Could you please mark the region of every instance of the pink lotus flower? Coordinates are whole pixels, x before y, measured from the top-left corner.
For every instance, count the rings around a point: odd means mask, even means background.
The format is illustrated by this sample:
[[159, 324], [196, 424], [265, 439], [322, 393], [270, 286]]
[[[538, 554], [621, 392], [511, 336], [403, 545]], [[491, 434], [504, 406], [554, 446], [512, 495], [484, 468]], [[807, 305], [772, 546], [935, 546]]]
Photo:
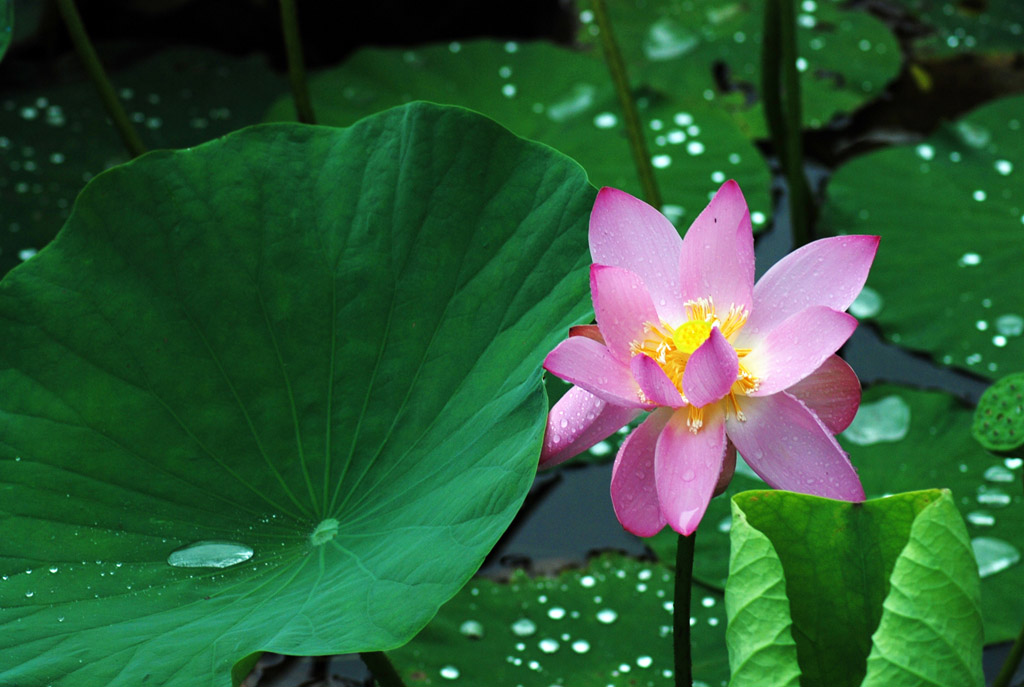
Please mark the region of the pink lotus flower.
[[861, 290], [879, 244], [876, 236], [845, 236], [814, 241], [783, 258], [754, 285], [754, 253], [749, 211], [738, 185], [733, 180], [724, 184], [682, 239], [669, 221], [652, 207], [622, 191], [604, 187], [598, 195], [590, 218], [591, 288], [597, 325], [578, 327], [546, 357], [544, 368], [574, 385], [550, 411], [540, 467], [550, 467], [585, 450], [646, 411], [653, 411], [622, 444], [613, 468], [611, 495], [617, 517], [626, 530], [649, 537], [668, 525], [686, 536], [695, 530], [715, 492], [723, 490], [731, 477], [737, 449], [754, 471], [772, 487], [851, 501], [865, 499], [857, 473], [833, 436], [851, 423], [860, 401], [860, 383], [850, 367], [834, 354], [856, 328], [856, 319], [844, 312]]

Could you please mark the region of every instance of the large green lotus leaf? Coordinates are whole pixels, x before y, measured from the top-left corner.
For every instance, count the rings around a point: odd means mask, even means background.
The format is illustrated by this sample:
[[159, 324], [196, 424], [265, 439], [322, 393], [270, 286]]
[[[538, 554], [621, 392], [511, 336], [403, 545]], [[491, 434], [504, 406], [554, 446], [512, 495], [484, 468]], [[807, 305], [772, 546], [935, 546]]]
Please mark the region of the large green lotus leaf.
[[1017, 0], [986, 0], [983, 4], [959, 0], [936, 2], [932, 0], [897, 0], [897, 4], [906, 8], [910, 14], [932, 30], [913, 42], [913, 52], [922, 56], [943, 56], [967, 53], [1021, 53], [1024, 45], [1024, 6]]
[[[1024, 606], [1020, 601], [1020, 589], [1024, 587], [1024, 566], [1019, 565], [1024, 544], [1024, 519], [1020, 489], [1022, 459], [1018, 458], [996, 458], [980, 448], [971, 436], [972, 410], [948, 394], [891, 385], [881, 385], [865, 390], [861, 410], [852, 426], [838, 437], [857, 469], [869, 497], [936, 487], [951, 489], [966, 517], [982, 580], [982, 607], [988, 643], [1011, 639], [1018, 633]], [[727, 517], [728, 498], [739, 491], [765, 487], [741, 462], [726, 496], [713, 499], [697, 533], [694, 577], [714, 586], [725, 584], [730, 553], [730, 521]], [[667, 530], [646, 541], [666, 565], [674, 563], [674, 533]]]
[[190, 150], [154, 153], [102, 174], [87, 185], [59, 238], [0, 282], [0, 560], [0, 684], [225, 685], [232, 665], [258, 651], [323, 654], [395, 648], [412, 637], [469, 578], [516, 513], [532, 482], [547, 414], [539, 363], [570, 325], [588, 314], [586, 219], [595, 194], [578, 165], [545, 147], [523, 141], [476, 114], [421, 103], [383, 113], [346, 130], [290, 124], [255, 127]]
[[[531, 577], [517, 570], [506, 584], [478, 578], [452, 599], [413, 641], [389, 654], [408, 686], [445, 683], [450, 680], [472, 685], [593, 687], [671, 684], [674, 667], [672, 643], [674, 576], [665, 566], [608, 553], [590, 561], [585, 568], [563, 571], [554, 577]], [[694, 587], [690, 615], [695, 685], [719, 685], [729, 679], [722, 594], [704, 592]]]
[[[344, 126], [372, 113], [416, 98], [459, 105], [485, 113], [521, 136], [544, 142], [580, 162], [594, 185], [620, 188], [640, 197], [642, 193], [607, 67], [600, 58], [600, 51], [587, 53], [542, 42], [506, 43], [485, 40], [418, 47], [414, 50], [363, 49], [340, 66], [312, 77], [310, 87], [320, 123]], [[682, 88], [659, 93], [646, 93], [640, 104], [652, 160], [664, 201], [663, 211], [683, 230], [706, 205], [713, 190], [728, 177], [738, 179], [750, 204], [755, 231], [765, 225], [770, 209], [770, 173], [759, 151], [742, 133], [727, 113]], [[282, 97], [268, 113], [270, 120], [295, 120], [292, 98]]]
[[733, 497], [733, 549], [726, 598], [732, 687], [796, 687], [916, 687], [923, 684], [947, 687], [982, 686], [982, 626], [978, 575], [966, 530], [949, 492], [931, 489], [853, 504], [783, 491], [750, 491]]
[[[111, 124], [91, 82], [84, 80], [80, 83], [7, 94], [0, 110], [0, 159], [4, 159], [5, 173], [0, 179], [0, 276], [41, 249], [54, 237], [70, 213], [75, 198], [89, 179], [108, 168], [128, 160], [123, 143]], [[193, 48], [179, 48], [160, 53], [129, 68], [111, 73], [122, 102], [145, 144], [153, 149], [190, 147], [259, 121], [267, 106], [286, 84], [283, 78], [271, 71], [263, 59], [236, 58], [213, 51]]]
[[926, 352], [942, 362], [994, 379], [1020, 368], [1024, 353], [1024, 299], [1018, 255], [1024, 247], [1024, 190], [1019, 179], [1024, 170], [1024, 135], [1021, 131], [1024, 96], [1003, 99], [977, 109], [956, 123], [946, 125], [924, 143], [887, 149], [857, 158], [839, 169], [829, 184], [820, 227], [822, 233], [865, 233], [882, 235], [881, 245], [867, 282], [879, 297], [873, 317], [889, 339], [911, 349]]
[[[696, 93], [730, 112], [749, 136], [759, 138], [768, 137], [759, 95], [763, 28], [763, 3], [713, 0], [612, 0], [609, 4], [617, 40], [622, 45], [632, 77], [667, 93]], [[901, 63], [900, 50], [895, 37], [882, 22], [862, 11], [845, 9], [845, 0], [813, 0], [799, 4], [797, 35], [804, 125], [819, 128], [837, 115], [850, 112], [881, 94], [886, 84], [898, 75]], [[721, 94], [723, 77], [737, 91]], [[596, 35], [596, 26], [584, 32]]]

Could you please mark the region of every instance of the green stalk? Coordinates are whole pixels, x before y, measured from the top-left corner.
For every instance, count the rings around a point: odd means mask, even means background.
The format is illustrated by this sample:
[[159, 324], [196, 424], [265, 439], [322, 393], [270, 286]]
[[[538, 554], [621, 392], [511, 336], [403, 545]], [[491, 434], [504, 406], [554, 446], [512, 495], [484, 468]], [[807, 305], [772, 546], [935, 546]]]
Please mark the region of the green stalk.
[[787, 183], [794, 248], [802, 246], [813, 239], [811, 228], [812, 214], [811, 196], [803, 168], [801, 93], [799, 75], [796, 65], [797, 58], [795, 13], [793, 0], [768, 0], [765, 4], [765, 25], [762, 58], [762, 87], [766, 117], [775, 151], [779, 158]]
[[311, 124], [316, 123], [308, 88], [296, 9], [294, 0], [280, 0], [281, 18], [288, 65], [289, 78], [299, 122]]
[[1024, 626], [1023, 624], [1021, 630], [1004, 662], [998, 675], [992, 684], [992, 687], [1009, 687], [1012, 678], [1021, 662], [1024, 657]]
[[688, 536], [679, 535], [677, 541], [674, 600], [673, 605], [673, 631], [675, 687], [692, 687], [692, 663], [690, 630], [691, 586], [694, 556], [695, 532]]
[[360, 652], [360, 657], [371, 672], [377, 684], [381, 687], [405, 687], [404, 682], [384, 652]]
[[103, 104], [131, 157], [136, 157], [145, 153], [146, 149], [140, 137], [131, 123], [106, 74], [82, 23], [81, 19], [73, 0], [57, 0], [57, 4], [66, 25], [74, 47], [86, 70], [96, 87]]
[[590, 0], [598, 27], [604, 54], [623, 113], [632, 154], [645, 199], [651, 205], [660, 210], [662, 203], [661, 196], [654, 175], [654, 171], [633, 97], [621, 52], [615, 39], [610, 19], [608, 15], [604, 0]]

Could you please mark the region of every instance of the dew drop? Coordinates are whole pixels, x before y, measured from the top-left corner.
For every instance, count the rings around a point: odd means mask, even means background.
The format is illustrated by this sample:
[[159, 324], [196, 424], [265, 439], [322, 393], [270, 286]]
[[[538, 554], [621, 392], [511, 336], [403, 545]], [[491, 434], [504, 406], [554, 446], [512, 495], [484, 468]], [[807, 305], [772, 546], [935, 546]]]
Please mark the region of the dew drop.
[[934, 148], [930, 145], [926, 144], [921, 144], [916, 147], [916, 152], [918, 156], [925, 160], [931, 160], [935, 157], [935, 152]]
[[449, 664], [442, 667], [439, 672], [441, 677], [448, 680], [455, 680], [460, 676], [460, 672], [458, 668], [454, 666]]
[[576, 653], [581, 654], [588, 652], [590, 650], [590, 646], [589, 642], [583, 639], [577, 639], [572, 643], [571, 647]]
[[595, 577], [588, 575], [581, 578], [580, 581], [581, 586], [585, 588], [591, 588], [595, 586], [596, 582]]
[[175, 550], [168, 556], [167, 563], [175, 567], [201, 567], [226, 568], [251, 559], [254, 553], [252, 548], [240, 543], [228, 541], [198, 541]]
[[513, 84], [504, 84], [501, 89], [502, 94], [507, 98], [511, 98], [515, 96], [517, 91], [517, 87]]
[[673, 120], [677, 125], [682, 126], [687, 126], [692, 125], [694, 121], [693, 117], [690, 113], [684, 112], [679, 112], [674, 115]]
[[974, 200], [980, 202], [985, 201], [987, 197], [987, 193], [983, 190], [975, 190], [972, 195]]
[[1008, 469], [1000, 465], [994, 465], [985, 470], [984, 477], [988, 482], [1002, 483], [1013, 482], [1015, 478], [1014, 474]]
[[751, 219], [754, 225], [762, 225], [766, 222], [766, 218], [765, 214], [759, 211], [751, 212]]
[[565, 617], [566, 613], [565, 609], [560, 607], [555, 606], [549, 609], [547, 613], [548, 617], [555, 620], [559, 620]]
[[610, 443], [606, 441], [599, 442], [589, 449], [589, 451], [592, 455], [600, 457], [608, 454], [612, 451], [612, 447]]
[[26, 598], [30, 598], [34, 596], [34, 591], [29, 590], [31, 591], [25, 591], [25, 596]]
[[559, 649], [560, 645], [558, 641], [550, 638], [545, 638], [538, 643], [538, 647], [545, 653], [549, 654], [554, 653]]
[[1024, 459], [1017, 457], [1009, 457], [1004, 459], [1004, 465], [1009, 469], [1016, 469], [1021, 467], [1024, 463]]
[[604, 112], [595, 116], [594, 121], [595, 126], [600, 129], [609, 129], [615, 126], [619, 122], [615, 114], [608, 112]]
[[985, 578], [1007, 569], [1020, 561], [1020, 552], [1012, 545], [1002, 540], [988, 537], [977, 537], [971, 540], [971, 544], [978, 566], [980, 577]]
[[997, 487], [990, 487], [986, 485], [980, 485], [977, 490], [977, 500], [980, 504], [1000, 507], [1009, 505], [1011, 502], [1011, 496], [1001, 489]]
[[653, 663], [652, 657], [648, 656], [639, 656], [636, 661], [637, 666], [641, 668], [646, 668], [650, 667]]
[[970, 512], [966, 515], [966, 519], [970, 524], [981, 527], [989, 527], [995, 525], [995, 517], [991, 514], [985, 511], [978, 510]]
[[995, 161], [994, 166], [998, 173], [1004, 176], [1007, 176], [1012, 173], [1013, 169], [1013, 165], [1010, 161], [1003, 159]]
[[479, 621], [473, 620], [466, 620], [460, 625], [459, 630], [460, 633], [472, 639], [481, 639], [484, 635], [484, 627]]
[[513, 633], [518, 636], [524, 637], [533, 635], [537, 629], [536, 624], [532, 621], [526, 618], [521, 618], [513, 623], [511, 627]]
[[598, 621], [604, 624], [610, 624], [616, 621], [618, 616], [617, 612], [611, 609], [602, 609], [597, 614]]
[[962, 267], [979, 265], [981, 261], [981, 257], [978, 253], [968, 252], [961, 256], [958, 261], [958, 265]]
[[672, 161], [671, 156], [664, 154], [652, 156], [652, 164], [655, 168], [659, 169], [663, 169], [669, 167]]
[[1005, 336], [1020, 336], [1024, 331], [1024, 318], [1014, 314], [1006, 314], [999, 317], [995, 320], [995, 325], [998, 332]]
[[705, 151], [705, 147], [702, 142], [696, 141], [691, 141], [687, 144], [686, 149], [689, 154], [694, 156], [701, 155]]

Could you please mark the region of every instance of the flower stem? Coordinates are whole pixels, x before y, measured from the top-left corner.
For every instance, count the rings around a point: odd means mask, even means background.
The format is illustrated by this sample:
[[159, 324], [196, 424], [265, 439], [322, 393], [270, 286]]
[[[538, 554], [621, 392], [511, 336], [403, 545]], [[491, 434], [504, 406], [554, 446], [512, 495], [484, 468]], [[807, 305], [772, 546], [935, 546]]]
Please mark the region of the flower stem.
[[145, 153], [146, 149], [135, 129], [132, 125], [107, 76], [85, 29], [73, 0], [57, 0], [58, 7], [62, 15], [74, 47], [86, 70], [96, 87], [106, 110], [119, 134], [131, 157], [136, 157]]
[[373, 675], [376, 682], [380, 687], [405, 687], [404, 682], [385, 653], [379, 652], [362, 652], [359, 654], [364, 663]]
[[793, 0], [767, 0], [765, 4], [765, 24], [762, 57], [762, 89], [766, 117], [774, 148], [778, 156], [787, 181], [791, 225], [793, 233], [794, 248], [804, 245], [813, 239], [811, 228], [813, 210], [810, 193], [803, 168], [801, 96], [799, 74], [797, 69], [796, 28]]
[[662, 203], [661, 196], [654, 175], [654, 171], [644, 137], [642, 127], [633, 97], [621, 52], [615, 39], [611, 23], [604, 0], [590, 0], [598, 27], [604, 54], [624, 116], [626, 128], [634, 161], [645, 199], [651, 205], [660, 210]]
[[1012, 678], [1024, 657], [1024, 624], [1005, 660], [999, 673], [992, 684], [992, 687], [1009, 687]]
[[692, 687], [692, 668], [690, 626], [690, 615], [695, 532], [688, 536], [678, 535], [677, 544], [673, 612], [674, 626], [673, 631], [675, 687]]
[[316, 123], [308, 88], [296, 9], [294, 0], [280, 0], [281, 19], [288, 65], [289, 79], [299, 122], [311, 124]]

